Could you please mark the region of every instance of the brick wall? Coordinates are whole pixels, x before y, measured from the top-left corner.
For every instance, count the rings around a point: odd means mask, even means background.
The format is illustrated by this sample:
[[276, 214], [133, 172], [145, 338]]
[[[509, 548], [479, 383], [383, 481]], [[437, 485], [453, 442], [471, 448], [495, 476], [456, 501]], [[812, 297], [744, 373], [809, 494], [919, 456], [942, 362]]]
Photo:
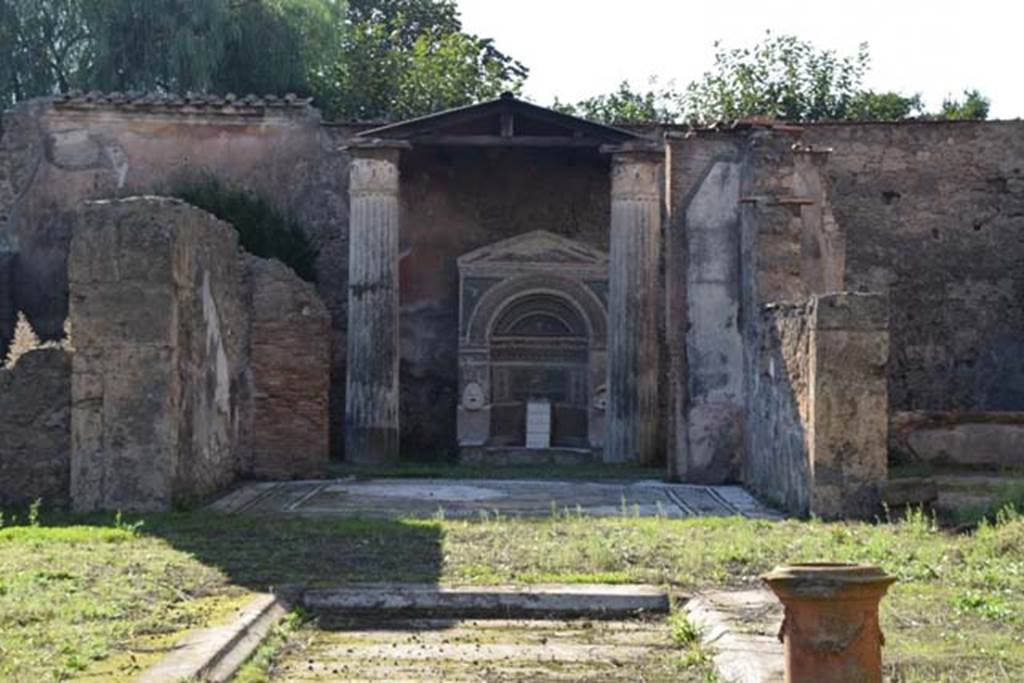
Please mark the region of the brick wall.
[[247, 469], [253, 476], [271, 479], [324, 476], [328, 462], [329, 444], [327, 403], [330, 377], [330, 315], [312, 285], [301, 280], [285, 265], [277, 261], [247, 256], [247, 267], [251, 293], [251, 340], [249, 363], [253, 381], [253, 422], [251, 463]]

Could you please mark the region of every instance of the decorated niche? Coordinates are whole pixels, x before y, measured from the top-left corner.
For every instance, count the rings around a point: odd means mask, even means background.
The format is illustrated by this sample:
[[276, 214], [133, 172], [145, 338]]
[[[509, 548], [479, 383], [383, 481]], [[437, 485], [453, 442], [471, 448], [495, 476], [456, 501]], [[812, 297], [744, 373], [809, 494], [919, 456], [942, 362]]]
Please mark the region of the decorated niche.
[[528, 411], [536, 421], [539, 411], [550, 411], [544, 419], [548, 448], [600, 454], [604, 441], [604, 413], [607, 403], [605, 384], [607, 324], [608, 257], [604, 252], [549, 232], [535, 231], [484, 247], [459, 257], [460, 309], [459, 352], [460, 396], [457, 419], [458, 441], [463, 454], [486, 460], [490, 451], [527, 448]]

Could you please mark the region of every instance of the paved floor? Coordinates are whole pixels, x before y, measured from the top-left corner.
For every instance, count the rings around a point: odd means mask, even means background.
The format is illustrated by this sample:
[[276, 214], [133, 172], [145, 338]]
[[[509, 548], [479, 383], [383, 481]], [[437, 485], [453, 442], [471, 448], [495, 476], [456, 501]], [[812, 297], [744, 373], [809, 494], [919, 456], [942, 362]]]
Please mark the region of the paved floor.
[[625, 621], [585, 620], [431, 619], [375, 619], [335, 617], [321, 620], [318, 628], [308, 628], [298, 634], [270, 675], [273, 681], [519, 681], [690, 681], [705, 680], [678, 668], [681, 651], [673, 642], [663, 618], [637, 619]]
[[420, 479], [342, 479], [336, 480], [259, 483], [244, 484], [211, 505], [212, 509], [227, 513], [376, 518], [420, 517], [473, 518], [495, 515], [516, 516], [547, 516], [553, 513], [592, 516], [634, 516], [680, 518], [699, 516], [745, 516], [755, 518], [778, 519], [779, 513], [761, 504], [741, 487], [670, 484], [654, 481], [623, 481], [617, 482]]

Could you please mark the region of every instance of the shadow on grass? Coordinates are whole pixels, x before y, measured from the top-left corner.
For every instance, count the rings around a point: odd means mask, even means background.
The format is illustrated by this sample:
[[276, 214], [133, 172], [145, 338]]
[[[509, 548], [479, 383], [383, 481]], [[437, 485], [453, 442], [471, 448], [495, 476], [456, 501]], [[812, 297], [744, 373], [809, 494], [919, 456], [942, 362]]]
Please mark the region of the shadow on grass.
[[428, 521], [280, 519], [264, 517], [230, 517], [204, 512], [157, 516], [147, 519], [142, 531], [158, 536], [176, 548], [191, 554], [205, 564], [218, 567], [236, 584], [259, 590], [289, 584], [318, 586], [365, 582], [401, 582], [436, 583], [442, 573], [441, 525]]
[[80, 516], [47, 514], [40, 521], [43, 526], [87, 525], [96, 527], [135, 526], [139, 535], [159, 538], [174, 549], [188, 554], [204, 565], [218, 569], [229, 583], [257, 591], [288, 586], [332, 586], [354, 583], [387, 582], [437, 583], [441, 574], [443, 557], [441, 524], [428, 520], [387, 520], [280, 518], [264, 516], [229, 516], [201, 510], [186, 512], [151, 514], [125, 514], [119, 523], [112, 514]]

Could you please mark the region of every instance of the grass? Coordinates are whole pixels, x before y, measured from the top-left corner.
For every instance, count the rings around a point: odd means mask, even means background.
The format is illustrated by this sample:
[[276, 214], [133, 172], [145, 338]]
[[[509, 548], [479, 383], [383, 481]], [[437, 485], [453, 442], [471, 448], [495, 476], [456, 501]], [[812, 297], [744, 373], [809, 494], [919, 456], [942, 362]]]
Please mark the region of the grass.
[[875, 524], [788, 520], [775, 522], [728, 518], [675, 520], [631, 517], [589, 519], [566, 513], [555, 519], [419, 520], [392, 521], [226, 517], [196, 512], [130, 517], [130, 524], [105, 517], [36, 516], [33, 526], [22, 513], [19, 525], [0, 528], [0, 681], [43, 681], [85, 676], [97, 680], [125, 680], [145, 666], [184, 631], [229, 616], [250, 591], [286, 584], [332, 585], [366, 581], [452, 582], [456, 583], [639, 582], [672, 585], [680, 590], [757, 584], [759, 574], [784, 561], [830, 560], [875, 563], [900, 578], [883, 603], [882, 621], [887, 640], [885, 656], [895, 681], [979, 681], [1024, 680], [1024, 518], [1007, 511], [968, 534], [951, 534], [920, 513], [892, 523]]
[[987, 504], [958, 510], [956, 514], [956, 521], [961, 524], [976, 525], [983, 520], [994, 520], [1002, 510], [1009, 508], [1024, 510], [1024, 482], [1018, 481], [1003, 484], [996, 489]]

